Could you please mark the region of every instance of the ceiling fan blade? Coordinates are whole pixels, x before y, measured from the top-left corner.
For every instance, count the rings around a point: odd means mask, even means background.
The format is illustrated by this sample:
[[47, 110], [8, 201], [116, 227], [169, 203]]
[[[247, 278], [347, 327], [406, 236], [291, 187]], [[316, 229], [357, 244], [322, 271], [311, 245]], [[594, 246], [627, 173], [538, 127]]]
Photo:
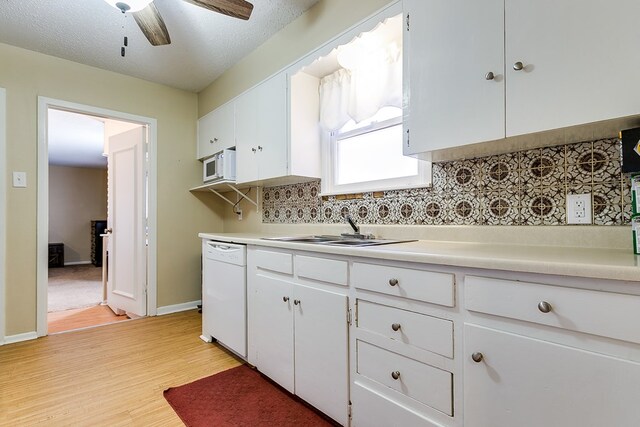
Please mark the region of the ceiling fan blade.
[[244, 0], [183, 0], [189, 3], [223, 14], [240, 19], [247, 20], [250, 18], [254, 5]]
[[171, 43], [171, 40], [165, 24], [162, 18], [154, 4], [151, 3], [140, 11], [133, 13], [133, 16], [138, 25], [146, 37], [153, 46], [163, 45], [167, 45]]

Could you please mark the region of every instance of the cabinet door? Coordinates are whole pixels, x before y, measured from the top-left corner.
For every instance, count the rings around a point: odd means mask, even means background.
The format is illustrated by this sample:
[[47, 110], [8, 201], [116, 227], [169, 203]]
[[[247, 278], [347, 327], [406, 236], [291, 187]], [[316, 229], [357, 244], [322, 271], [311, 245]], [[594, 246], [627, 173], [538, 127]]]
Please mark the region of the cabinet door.
[[[403, 5], [405, 13], [404, 38], [404, 113], [405, 133], [404, 154], [412, 154], [478, 142], [504, 138], [504, 11], [503, 0], [404, 0]], [[486, 74], [493, 73], [493, 79], [487, 80]]]
[[254, 89], [246, 92], [236, 99], [236, 121], [237, 125], [236, 136], [236, 181], [239, 183], [259, 180], [258, 159], [257, 150], [258, 142], [258, 126], [256, 117], [259, 115], [258, 108], [257, 94]]
[[264, 82], [254, 89], [257, 93], [257, 114], [255, 118], [258, 129], [258, 135], [257, 139], [260, 179], [268, 179], [290, 175], [287, 168], [288, 162], [287, 105], [287, 74], [283, 72]]
[[[565, 0], [561, 1], [547, 0], [511, 0], [506, 2], [506, 22], [507, 136], [515, 135], [632, 115], [640, 113], [640, 78], [638, 74], [640, 67], [640, 33], [637, 29], [640, 4], [637, 0]], [[519, 61], [523, 63], [524, 69], [516, 72], [512, 66]]]
[[258, 274], [255, 278], [254, 284], [255, 288], [255, 332], [251, 338], [255, 341], [256, 351], [256, 365], [258, 369], [290, 392], [294, 393], [294, 380], [293, 315], [292, 311], [293, 305], [293, 285], [289, 282], [263, 276]]
[[[638, 401], [640, 394], [640, 364], [620, 359], [482, 327], [466, 324], [464, 328], [465, 349], [464, 362], [464, 418], [466, 427], [537, 427], [541, 425], [563, 427], [605, 426], [628, 427], [637, 426], [640, 419], [640, 408]], [[474, 362], [470, 356], [475, 352], [481, 352], [485, 358], [479, 363]]]
[[295, 299], [300, 302], [294, 307], [295, 327], [295, 390], [297, 395], [343, 425], [348, 424], [348, 384], [349, 380], [348, 351], [347, 296], [327, 291], [296, 285], [294, 289]]
[[197, 132], [198, 136], [198, 147], [197, 158], [202, 159], [210, 156], [218, 152], [236, 145], [234, 131], [234, 103], [230, 102], [220, 107], [199, 119]]
[[237, 124], [236, 141], [237, 179], [238, 183], [261, 180], [288, 175], [288, 152], [286, 74], [280, 73], [243, 94], [236, 101], [236, 120]]

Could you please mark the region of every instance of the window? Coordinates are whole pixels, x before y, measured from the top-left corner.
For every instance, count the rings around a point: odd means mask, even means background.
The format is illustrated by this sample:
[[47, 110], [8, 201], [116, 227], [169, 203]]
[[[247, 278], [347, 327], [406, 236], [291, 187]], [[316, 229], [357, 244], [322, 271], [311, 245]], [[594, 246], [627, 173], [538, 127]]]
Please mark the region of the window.
[[402, 109], [395, 107], [384, 107], [373, 117], [358, 124], [351, 120], [340, 129], [331, 133], [326, 143], [327, 147], [323, 161], [326, 165], [322, 183], [324, 194], [370, 191], [421, 186], [425, 183], [425, 170], [424, 163], [414, 158], [403, 156], [402, 151], [403, 138]]
[[397, 15], [382, 22], [371, 31], [362, 33], [350, 42], [335, 49], [335, 58], [338, 68], [321, 78], [319, 86], [320, 110], [320, 124], [323, 134], [323, 157], [322, 194], [331, 194], [417, 187], [426, 185], [430, 164], [413, 158], [403, 156], [402, 93], [402, 15]]

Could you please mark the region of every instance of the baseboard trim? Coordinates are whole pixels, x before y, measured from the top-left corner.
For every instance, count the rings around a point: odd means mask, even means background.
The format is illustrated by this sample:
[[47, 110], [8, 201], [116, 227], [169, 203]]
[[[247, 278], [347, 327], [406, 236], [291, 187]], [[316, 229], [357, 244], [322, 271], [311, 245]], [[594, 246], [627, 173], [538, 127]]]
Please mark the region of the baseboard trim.
[[10, 344], [24, 341], [33, 340], [38, 338], [37, 334], [35, 331], [31, 332], [30, 332], [19, 334], [8, 336], [6, 336], [4, 340], [4, 344]]
[[86, 265], [91, 264], [91, 261], [78, 261], [74, 262], [66, 262], [65, 261], [64, 266], [81, 265]]
[[157, 308], [157, 315], [164, 315], [179, 312], [185, 311], [197, 308], [197, 306], [201, 304], [201, 300], [184, 303], [166, 306], [160, 307]]

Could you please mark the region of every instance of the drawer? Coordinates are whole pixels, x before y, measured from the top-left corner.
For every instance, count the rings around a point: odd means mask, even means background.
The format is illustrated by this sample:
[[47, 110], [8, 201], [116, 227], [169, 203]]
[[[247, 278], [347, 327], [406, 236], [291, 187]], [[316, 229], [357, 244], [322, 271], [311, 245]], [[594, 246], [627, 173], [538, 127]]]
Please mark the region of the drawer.
[[[561, 287], [531, 283], [481, 277], [467, 276], [465, 280], [465, 308], [471, 311], [479, 312], [551, 326], [595, 335], [608, 337], [636, 343], [640, 343], [640, 304], [640, 297], [636, 296], [605, 292]], [[545, 301], [551, 310], [545, 313], [538, 306]]]
[[360, 384], [355, 382], [351, 390], [352, 412], [352, 421], [351, 425], [355, 427], [420, 427], [443, 427], [439, 424], [437, 424], [415, 412]]
[[454, 274], [385, 266], [362, 263], [354, 263], [352, 269], [352, 280], [356, 288], [368, 290], [410, 299], [428, 302], [449, 307], [454, 307]]
[[[451, 373], [431, 366], [358, 340], [357, 344], [357, 373], [442, 412], [447, 415], [452, 416], [453, 411], [452, 404], [452, 383], [453, 379]], [[398, 378], [394, 380], [393, 373], [399, 373]]]
[[410, 346], [415, 347], [448, 357], [453, 359], [453, 322], [451, 321], [413, 312], [377, 304], [362, 300], [357, 300], [357, 327], [404, 343]]
[[311, 279], [340, 285], [347, 286], [348, 282], [348, 265], [347, 261], [335, 260], [331, 259], [303, 256], [295, 256], [295, 270], [298, 277]]
[[258, 269], [269, 270], [286, 274], [293, 274], [293, 255], [289, 253], [285, 253], [265, 250], [256, 250], [254, 253], [255, 264]]

